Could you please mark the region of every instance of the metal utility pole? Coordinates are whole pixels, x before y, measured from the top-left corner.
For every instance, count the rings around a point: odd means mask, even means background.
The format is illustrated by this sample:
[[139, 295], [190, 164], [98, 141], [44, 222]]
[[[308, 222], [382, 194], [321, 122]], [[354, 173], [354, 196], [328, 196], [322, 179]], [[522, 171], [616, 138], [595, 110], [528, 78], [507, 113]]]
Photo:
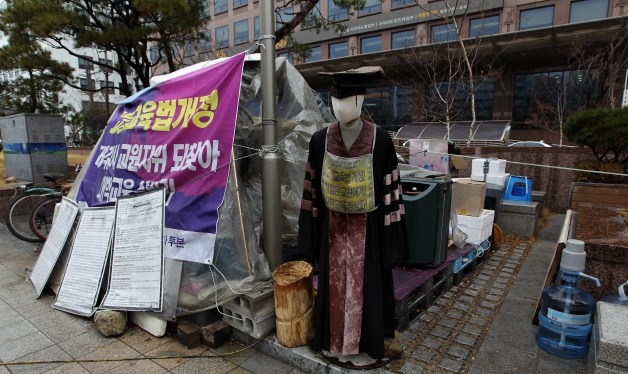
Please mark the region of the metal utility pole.
[[261, 69], [262, 109], [263, 150], [262, 169], [263, 237], [264, 252], [268, 260], [271, 272], [283, 263], [283, 250], [281, 237], [282, 227], [281, 202], [279, 164], [281, 159], [277, 151], [275, 64], [275, 16], [273, 4], [273, 0], [260, 0], [260, 15]]

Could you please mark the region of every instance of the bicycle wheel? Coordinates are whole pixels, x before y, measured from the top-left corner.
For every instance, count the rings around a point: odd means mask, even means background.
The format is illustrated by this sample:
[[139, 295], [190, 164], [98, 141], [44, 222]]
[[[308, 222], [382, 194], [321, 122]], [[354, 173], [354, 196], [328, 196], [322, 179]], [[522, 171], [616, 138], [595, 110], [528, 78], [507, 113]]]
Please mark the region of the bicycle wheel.
[[61, 196], [50, 196], [38, 203], [31, 211], [29, 219], [31, 231], [41, 240], [45, 242], [52, 227], [52, 226], [56, 204], [61, 202], [62, 198]]
[[8, 229], [15, 237], [28, 242], [41, 242], [42, 240], [31, 230], [29, 221], [31, 211], [37, 204], [46, 199], [45, 195], [37, 194], [32, 194], [27, 192], [16, 196], [11, 199], [7, 205], [7, 208], [5, 212], [5, 222]]

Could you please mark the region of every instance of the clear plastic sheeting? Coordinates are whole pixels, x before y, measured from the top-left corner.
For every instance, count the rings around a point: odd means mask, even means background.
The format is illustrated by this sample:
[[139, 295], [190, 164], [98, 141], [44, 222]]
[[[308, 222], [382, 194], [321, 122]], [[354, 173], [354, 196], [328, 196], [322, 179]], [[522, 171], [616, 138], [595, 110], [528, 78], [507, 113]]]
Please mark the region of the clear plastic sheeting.
[[[223, 203], [220, 208], [213, 263], [205, 264], [167, 259], [164, 264], [164, 283], [163, 310], [154, 316], [168, 320], [175, 320], [177, 316], [187, 315], [214, 308], [242, 293], [246, 293], [265, 288], [272, 289], [271, 272], [262, 248], [263, 217], [261, 175], [262, 128], [261, 121], [261, 64], [259, 59], [248, 58], [244, 66], [233, 151], [233, 162], [220, 166], [231, 168]], [[276, 109], [278, 150], [282, 157], [281, 176], [282, 215], [283, 223], [282, 237], [284, 252], [296, 247], [298, 228], [298, 219], [309, 140], [313, 133], [334, 120], [328, 108], [319, 100], [298, 71], [284, 58], [276, 58], [277, 105]], [[69, 195], [75, 198], [86, 167], [82, 169]], [[168, 75], [156, 77], [153, 83], [181, 75], [180, 71]], [[100, 140], [93, 148], [99, 149]], [[192, 71], [195, 67], [189, 67], [185, 71]]]
[[[261, 66], [259, 61], [247, 61], [244, 66], [233, 153], [236, 161], [230, 165], [231, 171], [223, 204], [220, 209], [213, 265], [184, 262], [176, 313], [180, 315], [191, 314], [220, 305], [234, 297], [238, 293], [246, 293], [262, 288], [272, 288], [271, 274], [263, 249], [262, 164], [261, 151], [264, 146], [261, 121]], [[284, 248], [288, 251], [296, 246], [298, 230], [298, 219], [309, 141], [313, 133], [334, 120], [330, 112], [319, 100], [298, 71], [284, 58], [276, 58], [277, 101], [276, 110], [278, 149], [283, 161], [280, 167], [283, 229], [282, 240]]]

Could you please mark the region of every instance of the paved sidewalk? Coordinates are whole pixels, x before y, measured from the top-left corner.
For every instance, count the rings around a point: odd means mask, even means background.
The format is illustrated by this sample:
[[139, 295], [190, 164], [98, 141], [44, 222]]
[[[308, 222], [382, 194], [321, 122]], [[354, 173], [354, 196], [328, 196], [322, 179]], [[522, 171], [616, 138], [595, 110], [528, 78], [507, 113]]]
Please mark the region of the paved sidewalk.
[[[215, 350], [202, 345], [194, 349], [188, 349], [177, 340], [176, 335], [157, 338], [134, 326], [119, 337], [105, 338], [95, 328], [89, 319], [56, 310], [50, 307], [55, 298], [49, 291], [37, 300], [33, 285], [25, 279], [26, 269], [34, 266], [38, 254], [34, 252], [36, 245], [18, 240], [4, 229], [0, 227], [0, 374], [15, 373], [146, 373], [154, 374], [161, 373], [248, 374], [302, 374], [302, 372], [287, 364], [261, 353], [253, 348], [247, 349], [239, 342], [231, 342]], [[24, 362], [47, 361], [63, 361], [54, 363], [39, 364], [1, 365], [10, 361]], [[194, 358], [168, 358], [174, 356], [198, 356]]]
[[[103, 338], [88, 319], [52, 309], [53, 295], [49, 293], [36, 300], [33, 286], [25, 280], [25, 270], [36, 262], [35, 245], [17, 240], [9, 233], [0, 229], [0, 362], [0, 373], [175, 373], [297, 374], [307, 372], [328, 373], [348, 372], [331, 365], [306, 347], [287, 349], [277, 345], [274, 335], [247, 349], [243, 344], [233, 341], [215, 351], [204, 346], [189, 351], [175, 337], [156, 338], [135, 326], [118, 338]], [[499, 250], [491, 250], [478, 269], [445, 294], [403, 333], [404, 357], [372, 372], [409, 374], [438, 372], [471, 373], [585, 373], [585, 360], [567, 360], [550, 355], [538, 348], [533, 337], [537, 328], [530, 323], [565, 215], [553, 215], [534, 241], [508, 237]], [[63, 362], [40, 364], [1, 365], [5, 362], [51, 361], [58, 360]], [[176, 358], [172, 356], [197, 356], [193, 358]], [[241, 351], [232, 355], [224, 354]]]

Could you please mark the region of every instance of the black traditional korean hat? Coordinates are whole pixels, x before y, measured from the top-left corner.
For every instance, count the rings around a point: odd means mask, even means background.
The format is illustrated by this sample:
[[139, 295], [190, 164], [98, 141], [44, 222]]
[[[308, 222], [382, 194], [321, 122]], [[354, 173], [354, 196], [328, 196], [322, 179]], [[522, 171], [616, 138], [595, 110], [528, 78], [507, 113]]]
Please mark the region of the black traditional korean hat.
[[359, 68], [338, 72], [320, 72], [319, 75], [327, 76], [331, 76], [332, 80], [330, 95], [333, 97], [340, 99], [352, 96], [366, 94], [366, 89], [368, 88], [381, 86], [381, 80], [383, 76], [383, 69], [379, 66], [364, 66]]

